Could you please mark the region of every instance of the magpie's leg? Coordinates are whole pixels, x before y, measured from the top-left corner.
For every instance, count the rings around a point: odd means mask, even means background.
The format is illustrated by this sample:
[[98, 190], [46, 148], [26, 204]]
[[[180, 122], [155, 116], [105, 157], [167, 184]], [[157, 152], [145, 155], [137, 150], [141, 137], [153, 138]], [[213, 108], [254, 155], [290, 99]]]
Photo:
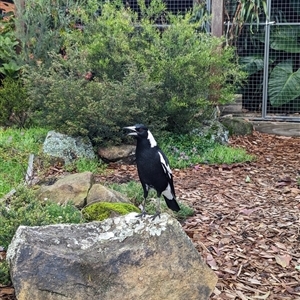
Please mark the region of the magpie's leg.
[[135, 217], [145, 217], [147, 213], [146, 214], [145, 208], [146, 202], [146, 198], [144, 198], [142, 205], [142, 212]]
[[156, 213], [150, 218], [153, 220], [155, 220], [156, 216], [157, 217], [161, 218], [160, 217], [161, 212], [160, 207], [160, 197], [157, 198]]
[[142, 205], [142, 212], [135, 217], [145, 217], [146, 215], [145, 207], [146, 205], [146, 199], [148, 195], [149, 189], [148, 185], [142, 183], [143, 190], [144, 194], [144, 199]]

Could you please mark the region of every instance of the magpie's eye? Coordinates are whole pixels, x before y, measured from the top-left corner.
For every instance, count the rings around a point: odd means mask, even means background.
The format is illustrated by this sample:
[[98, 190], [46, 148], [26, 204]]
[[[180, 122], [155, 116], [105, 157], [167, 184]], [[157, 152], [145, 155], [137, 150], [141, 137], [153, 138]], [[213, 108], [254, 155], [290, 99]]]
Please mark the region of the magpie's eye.
[[142, 128], [138, 128], [137, 131], [139, 132], [143, 132], [145, 130]]

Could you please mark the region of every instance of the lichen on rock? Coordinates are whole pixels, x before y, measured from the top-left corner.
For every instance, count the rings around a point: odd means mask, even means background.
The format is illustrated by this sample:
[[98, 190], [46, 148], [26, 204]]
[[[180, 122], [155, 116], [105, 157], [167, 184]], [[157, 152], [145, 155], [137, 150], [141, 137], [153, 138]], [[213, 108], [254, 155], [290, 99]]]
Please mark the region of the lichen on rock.
[[49, 131], [46, 137], [45, 141], [43, 145], [43, 149], [44, 153], [48, 154], [54, 157], [58, 157], [62, 159], [67, 163], [71, 162], [75, 159], [79, 157], [84, 157], [90, 159], [95, 159], [96, 157], [90, 140], [86, 140], [81, 137], [76, 137], [76, 138], [63, 134], [53, 131]]

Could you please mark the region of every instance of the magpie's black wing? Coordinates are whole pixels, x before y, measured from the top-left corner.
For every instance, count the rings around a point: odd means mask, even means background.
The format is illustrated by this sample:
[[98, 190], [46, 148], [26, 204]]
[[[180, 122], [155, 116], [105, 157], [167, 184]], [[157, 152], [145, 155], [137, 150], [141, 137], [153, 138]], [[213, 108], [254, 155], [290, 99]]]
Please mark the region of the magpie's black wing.
[[174, 198], [176, 198], [175, 193], [175, 191], [173, 181], [173, 177], [171, 168], [170, 168], [168, 159], [165, 154], [160, 150], [162, 149], [158, 149], [159, 156], [160, 158], [160, 162], [167, 179], [170, 186], [171, 192]]

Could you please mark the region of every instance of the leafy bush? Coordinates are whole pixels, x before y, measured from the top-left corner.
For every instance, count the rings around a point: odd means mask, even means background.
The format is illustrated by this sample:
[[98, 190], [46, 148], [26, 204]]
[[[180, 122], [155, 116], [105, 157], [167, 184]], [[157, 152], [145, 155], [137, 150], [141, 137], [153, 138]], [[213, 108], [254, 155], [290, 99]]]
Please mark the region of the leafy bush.
[[[124, 135], [120, 129], [127, 124], [131, 124], [135, 121], [140, 122], [144, 121], [148, 124], [154, 124], [159, 130], [164, 123], [162, 119], [155, 120], [155, 110], [158, 105], [159, 93], [158, 84], [150, 81], [146, 72], [142, 73], [133, 67], [122, 82], [96, 79], [90, 82], [80, 76], [75, 72], [71, 74], [65, 74], [66, 65], [67, 68], [82, 64], [82, 61], [69, 59], [66, 63], [63, 61], [56, 61], [51, 68], [47, 70], [41, 68], [35, 71], [31, 70], [26, 81], [27, 86], [34, 111], [35, 109], [35, 121], [39, 120], [43, 125], [47, 125], [67, 134], [88, 136], [95, 144], [103, 144], [111, 142], [118, 143]], [[45, 76], [45, 71], [49, 76]]]
[[18, 13], [15, 24], [16, 24], [16, 34], [21, 45], [22, 51], [19, 56], [19, 59], [22, 64], [31, 64], [35, 65], [40, 62], [48, 65], [52, 61], [49, 57], [49, 52], [54, 51], [57, 53], [62, 50], [63, 44], [63, 40], [62, 35], [76, 25], [72, 11], [77, 9], [82, 5], [81, 1], [76, 1], [70, 0], [67, 2], [63, 0], [26, 0], [25, 2], [19, 1], [15, 1], [16, 9]]
[[27, 100], [27, 95], [26, 90], [23, 85], [20, 79], [14, 79], [10, 77], [6, 77], [2, 82], [3, 86], [0, 89], [0, 126], [16, 125], [19, 127], [24, 127], [28, 122], [29, 112], [29, 108], [30, 104]]
[[20, 188], [17, 192], [11, 199], [8, 206], [4, 202], [0, 206], [0, 246], [7, 248], [11, 241], [17, 229], [20, 225], [31, 226], [36, 226], [61, 223], [78, 223], [82, 222], [81, 212], [70, 203], [65, 204], [61, 206], [55, 203], [48, 201], [43, 202], [37, 199], [36, 199], [34, 191], [26, 188]]
[[[83, 24], [83, 30], [64, 31], [63, 35], [65, 55], [50, 55], [51, 62], [47, 63], [42, 60], [28, 68], [26, 74], [26, 83], [33, 106], [41, 123], [50, 125], [69, 134], [87, 135], [96, 143], [101, 144], [109, 142], [118, 143], [122, 138], [121, 128], [126, 125], [142, 122], [159, 130], [163, 128], [179, 132], [185, 132], [198, 125], [199, 111], [210, 105], [223, 104], [232, 100], [235, 86], [242, 81], [243, 75], [234, 59], [234, 51], [226, 46], [220, 51], [215, 51], [222, 44], [222, 40], [197, 31], [200, 22], [191, 22], [192, 14], [188, 13], [184, 16], [175, 16], [166, 12], [164, 4], [160, 1], [152, 1], [147, 9], [140, 1], [140, 11], [139, 15], [124, 7], [121, 2], [106, 2], [101, 4], [99, 16], [94, 15], [100, 3], [90, 0], [79, 10], [72, 10], [73, 15]], [[164, 30], [158, 30], [153, 21], [163, 14], [170, 26]]]
[[0, 79], [6, 76], [16, 78], [18, 75], [20, 69], [22, 68], [18, 65], [17, 61], [17, 57], [16, 48], [19, 43], [16, 38], [14, 26], [14, 17], [10, 16], [9, 18], [4, 20], [0, 18]]

